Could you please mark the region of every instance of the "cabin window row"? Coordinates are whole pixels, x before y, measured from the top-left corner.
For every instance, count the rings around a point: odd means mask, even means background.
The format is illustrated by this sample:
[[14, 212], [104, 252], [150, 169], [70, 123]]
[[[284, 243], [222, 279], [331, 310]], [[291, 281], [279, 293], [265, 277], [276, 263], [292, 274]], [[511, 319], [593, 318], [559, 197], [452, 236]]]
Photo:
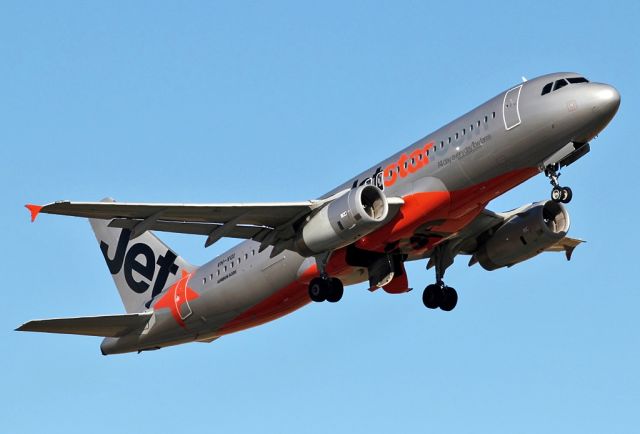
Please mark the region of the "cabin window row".
[[[231, 269], [235, 268], [235, 266], [241, 264], [243, 256], [245, 261], [251, 256], [255, 256], [256, 252], [253, 248], [250, 253], [246, 252], [242, 255], [235, 259], [231, 261], [227, 264], [218, 268], [215, 275], [219, 276], [224, 273]], [[203, 277], [203, 284], [206, 284], [207, 280], [214, 280], [214, 273], [209, 274], [211, 275]]]
[[[465, 136], [467, 132], [467, 128], [465, 127], [460, 131], [455, 133], [454, 139], [450, 135], [446, 140], [441, 140], [439, 143], [441, 149], [444, 148], [445, 144], [451, 144], [453, 140], [458, 140], [461, 136]], [[482, 120], [478, 120], [475, 124], [470, 124], [468, 130], [469, 132], [474, 131], [474, 128], [480, 128], [481, 124], [482, 124]], [[485, 114], [484, 119], [485, 124], [489, 122], [489, 116]], [[491, 119], [495, 119], [496, 115], [495, 110], [491, 115]], [[427, 155], [429, 155], [429, 150], [427, 150]]]

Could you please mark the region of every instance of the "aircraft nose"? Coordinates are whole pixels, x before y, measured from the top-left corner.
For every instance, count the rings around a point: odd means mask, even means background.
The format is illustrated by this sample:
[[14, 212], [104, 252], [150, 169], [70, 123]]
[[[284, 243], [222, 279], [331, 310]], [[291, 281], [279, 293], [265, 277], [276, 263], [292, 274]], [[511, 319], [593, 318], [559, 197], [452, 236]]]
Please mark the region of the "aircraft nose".
[[593, 84], [593, 111], [597, 113], [608, 121], [615, 115], [619, 107], [621, 99], [619, 92], [613, 86], [605, 84]]

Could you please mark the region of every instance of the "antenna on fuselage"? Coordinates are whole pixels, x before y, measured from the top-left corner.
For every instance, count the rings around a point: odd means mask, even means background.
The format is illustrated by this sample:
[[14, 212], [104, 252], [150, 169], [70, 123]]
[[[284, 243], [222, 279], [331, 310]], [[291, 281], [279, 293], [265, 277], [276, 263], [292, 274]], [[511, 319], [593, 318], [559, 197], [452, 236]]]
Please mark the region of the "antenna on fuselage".
[[528, 81], [526, 77], [525, 76], [521, 76], [522, 81], [523, 83]]

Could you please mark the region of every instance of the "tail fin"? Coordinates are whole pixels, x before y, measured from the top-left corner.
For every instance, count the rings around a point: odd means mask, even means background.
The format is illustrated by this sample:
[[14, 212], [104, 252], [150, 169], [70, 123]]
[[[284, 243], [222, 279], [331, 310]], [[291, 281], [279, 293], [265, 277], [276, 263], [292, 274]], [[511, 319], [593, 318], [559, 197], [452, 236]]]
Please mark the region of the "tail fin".
[[[131, 229], [109, 228], [109, 220], [89, 219], [91, 225], [120, 295], [127, 313], [140, 312], [148, 308], [152, 300], [165, 289], [178, 280], [182, 269], [190, 273], [195, 267], [179, 256], [151, 232], [147, 231], [131, 241]], [[103, 201], [113, 202], [113, 199], [104, 199]]]

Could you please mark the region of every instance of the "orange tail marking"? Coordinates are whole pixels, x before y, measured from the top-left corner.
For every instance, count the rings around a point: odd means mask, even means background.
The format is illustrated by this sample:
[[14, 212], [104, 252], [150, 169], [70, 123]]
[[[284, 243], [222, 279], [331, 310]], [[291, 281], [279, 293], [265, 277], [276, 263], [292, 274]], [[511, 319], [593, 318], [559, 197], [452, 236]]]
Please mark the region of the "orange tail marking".
[[31, 215], [31, 222], [34, 222], [36, 218], [40, 212], [42, 208], [42, 206], [32, 204], [28, 204], [24, 206], [30, 211]]

